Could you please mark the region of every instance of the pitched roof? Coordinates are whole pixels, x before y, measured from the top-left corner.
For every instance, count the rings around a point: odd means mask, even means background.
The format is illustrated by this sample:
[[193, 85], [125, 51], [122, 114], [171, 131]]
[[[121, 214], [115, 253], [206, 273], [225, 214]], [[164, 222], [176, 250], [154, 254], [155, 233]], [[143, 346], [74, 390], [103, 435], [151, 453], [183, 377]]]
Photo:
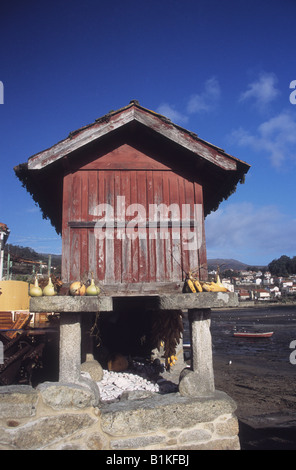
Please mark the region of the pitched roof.
[[66, 162], [74, 160], [83, 149], [94, 145], [98, 145], [117, 135], [128, 134], [130, 138], [140, 139], [144, 146], [154, 140], [156, 145], [165, 145], [170, 151], [174, 150], [183, 155], [180, 159], [181, 164], [184, 164], [184, 155], [193, 159], [195, 166], [191, 171], [211, 175], [206, 179], [210, 182], [204, 187], [204, 203], [205, 215], [216, 209], [222, 200], [227, 198], [236, 188], [237, 182], [242, 182], [250, 166], [246, 163], [228, 154], [220, 148], [201, 139], [195, 134], [175, 124], [165, 117], [141, 106], [136, 100], [132, 100], [127, 106], [116, 111], [112, 111], [90, 124], [70, 133], [68, 137], [49, 148], [30, 157], [26, 163], [21, 164], [14, 168], [16, 174], [33, 198], [39, 205], [45, 218], [49, 218], [59, 234], [61, 232], [62, 202], [62, 180], [65, 169]]

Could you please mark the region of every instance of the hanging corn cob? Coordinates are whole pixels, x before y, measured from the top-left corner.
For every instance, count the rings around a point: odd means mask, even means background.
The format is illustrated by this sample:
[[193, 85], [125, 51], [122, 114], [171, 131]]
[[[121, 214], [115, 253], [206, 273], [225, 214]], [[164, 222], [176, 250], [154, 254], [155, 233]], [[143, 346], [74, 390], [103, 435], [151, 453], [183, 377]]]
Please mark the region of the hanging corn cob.
[[177, 359], [176, 353], [176, 349], [182, 337], [183, 331], [183, 327], [182, 314], [178, 311], [167, 311], [163, 312], [157, 312], [154, 317], [151, 333], [153, 346], [159, 350], [163, 347], [164, 353], [163, 353], [165, 360], [165, 365], [168, 370], [171, 367], [176, 363]]

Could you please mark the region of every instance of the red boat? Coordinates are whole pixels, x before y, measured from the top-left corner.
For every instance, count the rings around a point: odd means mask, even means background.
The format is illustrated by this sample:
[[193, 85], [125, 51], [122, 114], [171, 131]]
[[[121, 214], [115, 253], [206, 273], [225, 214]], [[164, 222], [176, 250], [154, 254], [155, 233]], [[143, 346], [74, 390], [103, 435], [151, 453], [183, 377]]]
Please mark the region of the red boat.
[[253, 338], [268, 338], [272, 336], [273, 334], [273, 332], [257, 332], [259, 333], [251, 332], [235, 332], [232, 334], [236, 337]]

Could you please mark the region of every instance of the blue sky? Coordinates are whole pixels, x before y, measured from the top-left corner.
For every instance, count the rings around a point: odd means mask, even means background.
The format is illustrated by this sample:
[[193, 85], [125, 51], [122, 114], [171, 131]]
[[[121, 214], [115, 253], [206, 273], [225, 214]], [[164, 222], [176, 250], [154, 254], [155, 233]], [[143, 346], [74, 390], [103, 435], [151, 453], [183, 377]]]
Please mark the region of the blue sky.
[[141, 105], [166, 115], [175, 122], [251, 165], [244, 185], [239, 185], [236, 192], [206, 219], [207, 257], [234, 258], [249, 264], [266, 264], [283, 254], [296, 256], [296, 221], [294, 197], [296, 160], [296, 106], [291, 98], [290, 83], [296, 79], [295, 30], [296, 4], [294, 0], [202, 0], [98, 1], [16, 0], [0, 4], [0, 79], [4, 87], [4, 103], [0, 105], [0, 222], [6, 223], [11, 231], [9, 242], [47, 253], [61, 253], [61, 240], [48, 221], [42, 219], [40, 211], [13, 173], [13, 166], [26, 161], [32, 155], [67, 137], [69, 132], [91, 122], [110, 111], [127, 105], [131, 99], [138, 99]]

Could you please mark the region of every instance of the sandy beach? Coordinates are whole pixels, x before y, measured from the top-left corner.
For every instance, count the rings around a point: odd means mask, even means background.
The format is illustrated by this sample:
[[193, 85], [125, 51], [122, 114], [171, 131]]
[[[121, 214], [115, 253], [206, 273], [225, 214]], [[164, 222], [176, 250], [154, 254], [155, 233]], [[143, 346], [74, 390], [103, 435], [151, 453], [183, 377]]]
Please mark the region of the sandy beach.
[[[291, 364], [290, 357], [293, 350], [290, 346], [291, 341], [296, 339], [296, 307], [292, 306], [274, 307], [263, 307], [262, 308], [242, 309], [227, 311], [212, 311], [212, 319], [213, 357], [216, 388], [225, 391], [237, 402], [237, 415], [239, 420], [241, 448], [247, 450], [259, 450], [276, 449], [287, 450], [296, 449], [296, 392], [295, 383], [296, 365]], [[271, 339], [239, 339], [233, 337], [233, 330], [256, 331], [275, 331]]]

